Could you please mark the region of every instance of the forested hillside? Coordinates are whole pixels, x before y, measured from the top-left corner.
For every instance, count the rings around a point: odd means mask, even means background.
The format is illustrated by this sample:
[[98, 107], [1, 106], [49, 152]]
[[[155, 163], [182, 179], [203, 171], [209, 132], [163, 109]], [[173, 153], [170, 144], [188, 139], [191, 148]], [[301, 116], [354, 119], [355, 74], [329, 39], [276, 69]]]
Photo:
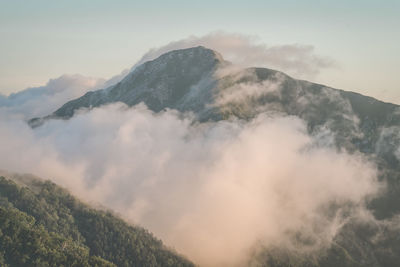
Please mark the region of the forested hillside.
[[109, 212], [94, 209], [82, 203], [72, 196], [65, 190], [50, 182], [21, 176], [10, 179], [0, 176], [0, 266], [7, 266], [194, 266], [189, 261], [169, 250], [149, 232], [142, 228], [129, 225]]

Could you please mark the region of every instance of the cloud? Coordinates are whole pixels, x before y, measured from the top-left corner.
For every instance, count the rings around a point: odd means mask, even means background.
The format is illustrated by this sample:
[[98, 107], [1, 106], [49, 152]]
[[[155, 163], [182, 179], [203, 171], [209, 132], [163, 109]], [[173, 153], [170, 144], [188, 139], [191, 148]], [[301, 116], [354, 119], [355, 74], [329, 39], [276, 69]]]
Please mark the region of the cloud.
[[[266, 80], [265, 81], [256, 83], [252, 81], [241, 83], [237, 82], [242, 77], [235, 77], [235, 83], [231, 86], [226, 88], [217, 94], [215, 102], [215, 106], [222, 106], [232, 104], [240, 104], [247, 103], [251, 101], [251, 99], [258, 99], [264, 96], [275, 94], [279, 99], [281, 91], [281, 87], [283, 79], [279, 74], [281, 73], [276, 73], [274, 78]], [[250, 75], [246, 77], [250, 77], [255, 74], [247, 71], [248, 75]], [[238, 75], [242, 76], [243, 74]]]
[[40, 87], [28, 88], [19, 92], [10, 94], [9, 96], [0, 95], [0, 111], [3, 113], [8, 113], [26, 119], [47, 115], [51, 113], [68, 101], [81, 96], [88, 91], [98, 89], [106, 84], [104, 79], [93, 78], [75, 74], [77, 75], [63, 75], [55, 79], [51, 79], [46, 85]]
[[[247, 261], [256, 244], [281, 247], [310, 252], [329, 246], [332, 239], [353, 212], [345, 212], [344, 207], [363, 211], [365, 200], [376, 193], [380, 187], [376, 179], [376, 170], [373, 164], [356, 154], [351, 155], [328, 148], [313, 146], [314, 138], [307, 134], [305, 123], [297, 117], [261, 115], [248, 122], [234, 120], [201, 124], [195, 123], [190, 115], [171, 110], [155, 113], [140, 105], [130, 108], [122, 104], [112, 104], [88, 112], [84, 110], [69, 120], [52, 120], [33, 130], [22, 121], [0, 112], [0, 169], [36, 174], [65, 186], [81, 198], [104, 205], [120, 213], [124, 218], [148, 228], [167, 243], [202, 266], [241, 266]], [[311, 242], [300, 247], [293, 239], [294, 234], [301, 231]]]
[[222, 54], [225, 59], [243, 67], [264, 67], [276, 69], [287, 73], [297, 78], [307, 79], [312, 78], [322, 70], [328, 68], [335, 67], [336, 63], [332, 59], [317, 55], [313, 46], [309, 45], [294, 44], [276, 45], [268, 45], [260, 42], [256, 37], [240, 34], [236, 34], [221, 32], [215, 32], [199, 37], [193, 36], [177, 41], [172, 42], [164, 46], [158, 48], [154, 48], [147, 52], [135, 66], [137, 66], [145, 62], [156, 58], [162, 54], [172, 50], [187, 48], [201, 45], [217, 51]]

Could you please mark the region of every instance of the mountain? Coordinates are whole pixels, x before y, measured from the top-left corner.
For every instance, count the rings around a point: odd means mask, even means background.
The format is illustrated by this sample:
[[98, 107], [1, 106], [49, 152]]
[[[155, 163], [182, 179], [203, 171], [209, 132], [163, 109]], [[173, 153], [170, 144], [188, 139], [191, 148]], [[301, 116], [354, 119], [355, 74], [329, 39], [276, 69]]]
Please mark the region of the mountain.
[[400, 213], [400, 153], [396, 150], [400, 145], [400, 106], [383, 102], [367, 96], [293, 78], [281, 72], [265, 68], [249, 68], [241, 69], [224, 60], [221, 55], [212, 50], [200, 46], [192, 48], [172, 51], [137, 67], [120, 82], [108, 88], [87, 93], [81, 97], [66, 103], [53, 113], [43, 118], [35, 118], [29, 121], [31, 127], [38, 127], [50, 119], [69, 119], [80, 109], [88, 109], [115, 102], [122, 102], [131, 107], [142, 102], [155, 112], [170, 109], [192, 113], [198, 122], [229, 120], [249, 120], [261, 114], [273, 115], [280, 114], [300, 117], [306, 122], [308, 133], [313, 136], [317, 136], [320, 143], [315, 145], [330, 146], [353, 153], [361, 153], [377, 164], [379, 172], [379, 179], [389, 184], [386, 193], [368, 202], [368, 207], [373, 213], [379, 223], [373, 224], [365, 224], [352, 221], [345, 225], [335, 239], [331, 248], [317, 258], [294, 254], [289, 251], [267, 248], [253, 257], [259, 266], [368, 266], [381, 267], [398, 266], [400, 262], [400, 241], [397, 230], [389, 227], [383, 220], [396, 218]]
[[6, 178], [0, 175], [0, 266], [127, 266], [194, 266], [192, 263], [167, 248], [149, 232], [140, 227], [129, 225], [110, 212], [94, 209], [81, 202], [72, 196], [65, 190], [48, 181], [44, 181], [29, 175], [12, 175], [8, 174]]
[[[213, 76], [217, 69], [228, 64], [222, 58], [218, 53], [203, 47], [197, 47], [167, 53], [152, 61], [146, 62], [136, 68], [119, 83], [106, 89], [89, 92], [77, 99], [70, 101], [46, 118], [58, 118], [67, 119], [73, 116], [75, 111], [82, 108], [91, 108], [100, 106], [105, 104], [119, 101], [131, 106], [143, 102], [151, 109], [155, 111], [159, 111], [166, 108], [171, 108], [183, 111], [193, 111], [200, 112], [205, 108], [205, 104], [211, 101], [211, 94], [216, 82]], [[30, 121], [32, 126], [40, 125], [42, 120], [37, 118]]]
[[[162, 55], [137, 67], [120, 82], [108, 88], [89, 92], [82, 96], [68, 102], [51, 114], [43, 118], [35, 118], [28, 121], [32, 127], [37, 127], [49, 119], [69, 119], [80, 109], [89, 109], [110, 103], [122, 102], [130, 106], [143, 102], [152, 110], [156, 112], [166, 109], [173, 109], [183, 112], [192, 112], [199, 121], [215, 121], [233, 118], [250, 119], [261, 113], [278, 113], [300, 117], [307, 122], [311, 135], [325, 127], [335, 133], [335, 144], [353, 151], [358, 150], [370, 154], [375, 153], [377, 146], [386, 147], [383, 140], [380, 144], [381, 130], [400, 125], [400, 106], [382, 102], [370, 97], [355, 93], [331, 88], [323, 85], [295, 79], [281, 72], [265, 68], [253, 68], [239, 69], [223, 59], [218, 52], [200, 46], [192, 48], [172, 51]], [[395, 167], [399, 163], [389, 147], [378, 149], [386, 162]]]

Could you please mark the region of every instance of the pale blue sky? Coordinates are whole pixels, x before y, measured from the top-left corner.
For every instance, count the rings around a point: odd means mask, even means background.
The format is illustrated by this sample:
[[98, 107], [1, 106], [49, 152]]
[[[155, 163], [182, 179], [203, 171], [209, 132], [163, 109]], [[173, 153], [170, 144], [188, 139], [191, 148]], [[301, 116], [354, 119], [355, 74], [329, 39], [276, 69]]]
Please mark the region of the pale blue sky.
[[71, 0], [67, 1], [41, 0], [0, 0], [0, 93], [6, 94], [32, 86], [44, 85], [50, 78], [55, 78], [63, 74], [72, 74], [77, 73], [89, 76], [108, 78], [131, 66], [150, 48], [158, 46], [193, 35], [200, 36], [218, 30], [227, 32], [258, 36], [260, 41], [270, 45], [283, 44], [304, 44], [313, 45], [317, 54], [330, 57], [337, 62], [338, 67], [321, 72], [314, 80], [337, 88], [360, 92], [393, 102], [400, 103], [400, 14], [400, 0], [373, 1], [369, 0], [337, 1], [306, 0], [300, 1], [224, 1], [191, 1], [185, 0], [165, 1]]

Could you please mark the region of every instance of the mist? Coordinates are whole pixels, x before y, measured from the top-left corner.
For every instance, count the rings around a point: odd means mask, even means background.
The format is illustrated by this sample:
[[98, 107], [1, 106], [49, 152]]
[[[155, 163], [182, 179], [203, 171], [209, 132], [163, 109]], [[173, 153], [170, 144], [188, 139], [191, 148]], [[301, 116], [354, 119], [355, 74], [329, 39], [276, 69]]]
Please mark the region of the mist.
[[[142, 104], [130, 108], [119, 103], [90, 110], [82, 110], [69, 120], [51, 120], [33, 130], [22, 120], [4, 112], [0, 114], [0, 168], [10, 171], [35, 174], [65, 187], [80, 198], [92, 203], [97, 203], [113, 210], [129, 221], [147, 228], [168, 245], [202, 266], [243, 266], [258, 246], [283, 248], [302, 253], [312, 253], [328, 247], [343, 224], [353, 216], [365, 212], [365, 201], [378, 193], [382, 186], [376, 179], [376, 166], [360, 155], [338, 151], [328, 145], [313, 145], [324, 141], [308, 135], [304, 121], [296, 117], [277, 115], [260, 115], [250, 121], [233, 120], [199, 124], [191, 114], [182, 114], [171, 109], [155, 114]], [[313, 242], [301, 244], [292, 237], [299, 231]]]
[[45, 116], [51, 113], [68, 101], [78, 97], [91, 90], [99, 89], [108, 84], [111, 80], [106, 82], [104, 79], [98, 78], [87, 77], [77, 74], [73, 75], [63, 75], [54, 79], [50, 79], [46, 85], [39, 87], [28, 88], [24, 90], [5, 96], [0, 94], [0, 112], [19, 117], [27, 120], [34, 117]]

